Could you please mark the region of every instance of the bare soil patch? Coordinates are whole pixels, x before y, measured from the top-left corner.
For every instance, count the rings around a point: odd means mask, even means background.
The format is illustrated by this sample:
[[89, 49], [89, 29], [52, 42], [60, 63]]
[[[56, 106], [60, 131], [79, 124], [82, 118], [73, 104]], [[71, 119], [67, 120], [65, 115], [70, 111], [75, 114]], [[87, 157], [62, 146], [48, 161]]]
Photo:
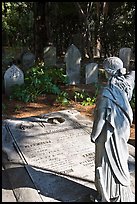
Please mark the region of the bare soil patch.
[[[69, 105], [62, 105], [56, 102], [56, 98], [55, 95], [50, 94], [41, 96], [39, 96], [35, 102], [31, 102], [27, 103], [16, 100], [11, 100], [3, 94], [2, 97], [2, 104], [4, 104], [4, 106], [2, 110], [2, 119], [11, 118], [15, 117], [18, 118], [22, 118], [26, 117], [35, 116], [48, 113], [51, 112], [55, 112], [61, 110], [72, 108], [76, 109], [77, 110], [83, 115], [86, 117], [87, 117], [92, 120], [94, 119], [94, 113], [95, 105], [85, 106], [81, 105], [80, 102], [76, 102], [73, 100], [71, 100]], [[87, 93], [88, 91], [89, 96], [92, 97], [94, 96], [95, 90], [93, 86], [92, 85], [88, 85], [82, 84], [78, 86], [68, 86], [64, 87], [64, 91], [67, 91], [71, 97], [71, 94], [72, 96], [75, 90], [80, 90], [84, 89]], [[135, 145], [135, 123], [133, 123], [131, 127], [131, 133], [129, 142], [134, 145]]]

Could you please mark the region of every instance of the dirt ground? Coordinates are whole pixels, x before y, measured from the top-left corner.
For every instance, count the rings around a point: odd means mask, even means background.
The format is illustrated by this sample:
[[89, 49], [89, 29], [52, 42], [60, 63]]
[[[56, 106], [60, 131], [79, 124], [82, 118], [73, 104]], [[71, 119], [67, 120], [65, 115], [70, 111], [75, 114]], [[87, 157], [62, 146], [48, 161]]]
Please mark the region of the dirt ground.
[[[71, 100], [70, 104], [64, 106], [56, 102], [55, 97], [55, 96], [51, 94], [49, 95], [44, 95], [37, 98], [36, 102], [26, 103], [16, 100], [11, 100], [3, 94], [2, 97], [2, 102], [3, 106], [2, 111], [2, 119], [10, 118], [14, 117], [18, 118], [22, 118], [26, 117], [35, 116], [48, 113], [51, 112], [55, 112], [61, 110], [72, 108], [74, 108], [80, 112], [81, 114], [90, 119], [94, 119], [94, 111], [95, 105], [85, 106], [83, 106], [79, 103], [81, 102], [74, 102], [74, 100]], [[93, 86], [92, 85], [88, 85], [82, 84], [84, 85], [76, 86], [69, 86], [64, 90], [66, 91], [70, 94], [76, 90], [83, 89], [91, 96], [89, 97], [93, 96], [94, 92]], [[133, 123], [131, 127], [131, 133], [129, 141], [131, 144], [135, 145], [135, 123]]]

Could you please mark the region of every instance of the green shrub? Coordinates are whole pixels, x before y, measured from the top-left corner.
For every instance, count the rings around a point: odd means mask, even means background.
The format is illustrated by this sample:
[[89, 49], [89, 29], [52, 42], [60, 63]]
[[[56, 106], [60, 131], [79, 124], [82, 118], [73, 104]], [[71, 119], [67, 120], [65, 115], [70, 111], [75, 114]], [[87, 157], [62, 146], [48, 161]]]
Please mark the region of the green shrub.
[[80, 101], [83, 106], [86, 106], [95, 104], [96, 102], [97, 95], [99, 94], [99, 91], [101, 87], [100, 85], [95, 83], [95, 84], [92, 85], [95, 87], [95, 92], [93, 97], [91, 98], [88, 93], [87, 94], [83, 88], [81, 91], [75, 91], [74, 94], [75, 102]]
[[63, 91], [57, 96], [56, 102], [61, 103], [63, 105], [68, 105], [70, 103], [69, 100], [69, 96], [67, 92]]
[[74, 94], [74, 98], [75, 102], [82, 101], [86, 98], [89, 97], [88, 92], [87, 94], [83, 88], [81, 91], [75, 91]]
[[96, 97], [91, 98], [89, 97], [88, 97], [84, 100], [83, 100], [81, 104], [84, 106], [87, 106], [95, 104], [96, 100]]
[[13, 98], [26, 102], [32, 102], [36, 100], [39, 95], [43, 94], [50, 93], [58, 95], [61, 93], [60, 85], [67, 83], [67, 78], [65, 74], [64, 76], [64, 70], [61, 68], [54, 67], [48, 68], [46, 69], [45, 67], [41, 66], [37, 66], [30, 68], [25, 74], [24, 84], [19, 86], [20, 85], [17, 85], [13, 86], [11, 98]]

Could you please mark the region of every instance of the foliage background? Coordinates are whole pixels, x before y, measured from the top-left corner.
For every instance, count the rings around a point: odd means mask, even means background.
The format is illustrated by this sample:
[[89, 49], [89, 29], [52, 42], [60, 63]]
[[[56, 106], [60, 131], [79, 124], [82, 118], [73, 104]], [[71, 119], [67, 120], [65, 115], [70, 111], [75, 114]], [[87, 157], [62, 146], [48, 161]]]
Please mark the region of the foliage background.
[[99, 46], [99, 57], [105, 56], [117, 55], [121, 47], [131, 47], [134, 53], [135, 37], [135, 2], [2, 2], [2, 45], [7, 46], [28, 48], [34, 52], [38, 60], [43, 58], [43, 50], [46, 45], [53, 44], [57, 49], [57, 55], [60, 56], [64, 53], [70, 44], [73, 43], [75, 38], [77, 39], [80, 45], [78, 45], [82, 53], [83, 57], [94, 57], [97, 51], [97, 46]]

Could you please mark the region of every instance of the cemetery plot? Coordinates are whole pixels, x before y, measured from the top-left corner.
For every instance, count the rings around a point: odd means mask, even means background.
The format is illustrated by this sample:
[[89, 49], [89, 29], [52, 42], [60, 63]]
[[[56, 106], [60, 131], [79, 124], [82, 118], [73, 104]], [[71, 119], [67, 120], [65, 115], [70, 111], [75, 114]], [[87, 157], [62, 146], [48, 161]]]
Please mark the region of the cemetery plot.
[[[7, 120], [7, 124], [23, 158], [25, 162], [28, 166], [27, 168], [34, 182], [44, 199], [48, 197], [53, 198], [59, 201], [75, 201], [82, 196], [89, 195], [94, 187], [93, 183], [94, 181], [94, 151], [95, 153], [94, 144], [90, 140], [90, 135], [88, 131], [83, 129], [86, 125], [86, 118], [84, 125], [81, 125], [82, 121], [79, 124], [78, 119], [79, 113], [76, 111], [67, 111], [61, 111], [54, 113], [43, 115], [39, 117], [32, 117], [24, 119], [11, 120]], [[88, 125], [89, 128], [89, 122]]]

